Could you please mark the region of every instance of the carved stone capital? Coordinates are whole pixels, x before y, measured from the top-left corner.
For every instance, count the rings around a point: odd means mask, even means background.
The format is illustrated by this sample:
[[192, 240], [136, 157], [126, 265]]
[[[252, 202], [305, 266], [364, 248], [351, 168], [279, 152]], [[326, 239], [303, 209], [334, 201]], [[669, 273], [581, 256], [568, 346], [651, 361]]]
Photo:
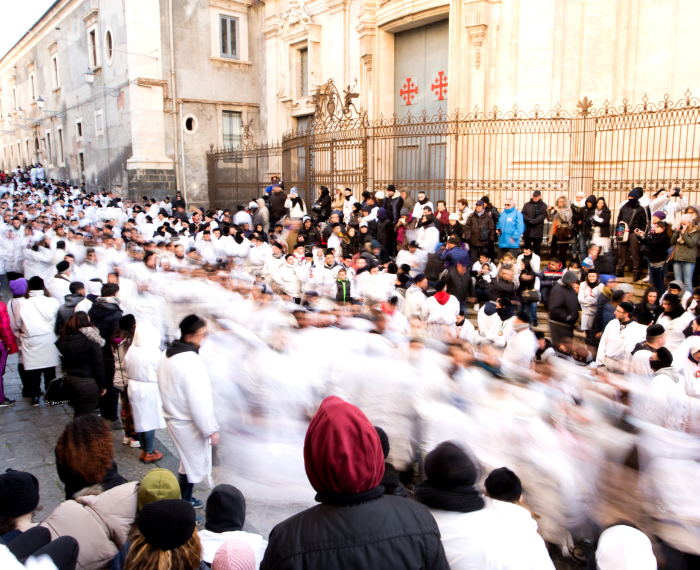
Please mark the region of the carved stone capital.
[[481, 47], [485, 40], [487, 28], [486, 24], [479, 24], [481, 25], [468, 26], [470, 38], [475, 48], [475, 67], [478, 71], [480, 67], [481, 61]]

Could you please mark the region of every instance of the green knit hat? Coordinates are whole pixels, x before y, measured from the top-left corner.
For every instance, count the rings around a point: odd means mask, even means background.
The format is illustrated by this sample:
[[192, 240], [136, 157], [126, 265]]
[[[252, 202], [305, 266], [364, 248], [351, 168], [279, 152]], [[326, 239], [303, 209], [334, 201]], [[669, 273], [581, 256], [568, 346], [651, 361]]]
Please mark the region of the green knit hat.
[[146, 505], [164, 499], [181, 499], [180, 487], [176, 478], [171, 471], [161, 468], [157, 468], [148, 472], [141, 481], [138, 492], [137, 503], [139, 512]]

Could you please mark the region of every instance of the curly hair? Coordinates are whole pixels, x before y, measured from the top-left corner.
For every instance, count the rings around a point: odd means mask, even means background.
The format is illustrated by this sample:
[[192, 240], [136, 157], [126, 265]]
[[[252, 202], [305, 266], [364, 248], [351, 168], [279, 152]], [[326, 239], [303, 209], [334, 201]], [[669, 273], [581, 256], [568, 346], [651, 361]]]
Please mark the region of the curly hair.
[[202, 552], [201, 543], [196, 529], [187, 543], [175, 549], [164, 551], [149, 544], [141, 534], [137, 534], [131, 543], [123, 570], [196, 570], [200, 564]]
[[95, 415], [87, 415], [76, 418], [68, 423], [58, 440], [55, 451], [57, 463], [67, 466], [72, 473], [80, 477], [89, 485], [97, 484], [102, 482], [108, 469], [112, 466], [114, 454], [113, 443], [109, 429], [103, 419]]

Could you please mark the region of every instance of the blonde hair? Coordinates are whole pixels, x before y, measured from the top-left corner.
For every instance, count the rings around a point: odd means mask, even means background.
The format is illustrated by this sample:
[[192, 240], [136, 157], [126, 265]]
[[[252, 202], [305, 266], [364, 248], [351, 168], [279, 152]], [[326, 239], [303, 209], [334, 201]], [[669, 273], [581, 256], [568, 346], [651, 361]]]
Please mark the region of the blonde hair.
[[201, 543], [196, 529], [187, 543], [175, 549], [164, 551], [149, 544], [141, 533], [137, 534], [131, 544], [124, 566], [124, 570], [197, 570], [201, 562], [202, 550]]

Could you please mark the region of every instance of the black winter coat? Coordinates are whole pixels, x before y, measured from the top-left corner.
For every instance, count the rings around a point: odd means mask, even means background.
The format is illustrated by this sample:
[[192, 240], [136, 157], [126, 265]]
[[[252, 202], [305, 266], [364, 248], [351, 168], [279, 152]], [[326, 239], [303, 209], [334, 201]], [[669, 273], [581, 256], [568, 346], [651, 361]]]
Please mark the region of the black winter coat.
[[285, 202], [286, 204], [286, 195], [282, 192], [271, 192], [268, 203], [268, 207], [271, 217], [277, 220], [281, 219], [285, 215], [286, 211]]
[[596, 211], [595, 208], [591, 210], [587, 209], [584, 213], [584, 233], [587, 238], [592, 238], [593, 234], [593, 228], [598, 227], [600, 228], [601, 238], [607, 238], [611, 237], [611, 229], [610, 225], [611, 217], [611, 212], [606, 206], [601, 212], [600, 219], [603, 221], [599, 222], [593, 219]]
[[101, 390], [105, 387], [105, 375], [103, 354], [99, 345], [81, 333], [77, 333], [65, 337], [58, 340], [55, 344], [61, 355], [61, 359], [63, 367], [67, 375], [95, 379]]
[[383, 220], [377, 220], [377, 240], [388, 250], [392, 250], [395, 239], [394, 229], [394, 225], [388, 217]]
[[381, 205], [385, 210], [390, 220], [394, 223], [398, 222], [400, 216], [400, 212], [403, 207], [403, 198], [399, 195], [395, 195], [393, 199], [388, 197], [389, 196], [385, 197]]
[[88, 314], [91, 322], [98, 328], [101, 337], [105, 340], [105, 344], [102, 348], [103, 359], [106, 361], [113, 361], [113, 356], [111, 349], [111, 340], [112, 336], [118, 327], [118, 323], [123, 315], [122, 311], [118, 303], [106, 302], [103, 297], [99, 297], [93, 304]]
[[462, 276], [459, 272], [456, 265], [452, 265], [444, 274], [443, 279], [446, 284], [448, 293], [456, 297], [461, 303], [465, 303], [467, 299], [473, 296], [472, 289], [472, 278], [468, 270]]
[[555, 322], [567, 324], [573, 326], [578, 319], [580, 307], [576, 291], [571, 287], [556, 283], [552, 288], [548, 298], [549, 314], [551, 320]]
[[641, 229], [642, 231], [646, 231], [647, 223], [647, 216], [645, 208], [638, 203], [630, 205], [631, 199], [621, 207], [618, 216], [618, 222], [623, 221], [628, 224], [630, 233], [637, 229]]
[[[300, 513], [275, 526], [271, 533], [260, 570], [356, 570], [360, 569], [423, 570], [449, 570], [437, 524], [427, 508], [414, 501], [396, 496], [384, 495], [361, 502], [363, 496], [372, 496], [379, 487], [358, 495], [350, 495], [351, 504], [321, 504]], [[345, 497], [338, 494], [338, 503]]]
[[516, 296], [514, 283], [503, 280], [499, 277], [498, 277], [492, 281], [487, 291], [490, 301], [496, 302], [498, 298], [506, 297], [512, 301]]
[[659, 233], [653, 233], [646, 236], [640, 240], [643, 246], [648, 246], [649, 250], [647, 256], [650, 263], [660, 263], [666, 260], [670, 246], [670, 238], [666, 232]]
[[542, 200], [535, 202], [531, 200], [524, 205], [521, 212], [523, 216], [523, 220], [525, 225], [524, 237], [529, 238], [543, 238], [544, 222], [547, 216], [547, 204]]

